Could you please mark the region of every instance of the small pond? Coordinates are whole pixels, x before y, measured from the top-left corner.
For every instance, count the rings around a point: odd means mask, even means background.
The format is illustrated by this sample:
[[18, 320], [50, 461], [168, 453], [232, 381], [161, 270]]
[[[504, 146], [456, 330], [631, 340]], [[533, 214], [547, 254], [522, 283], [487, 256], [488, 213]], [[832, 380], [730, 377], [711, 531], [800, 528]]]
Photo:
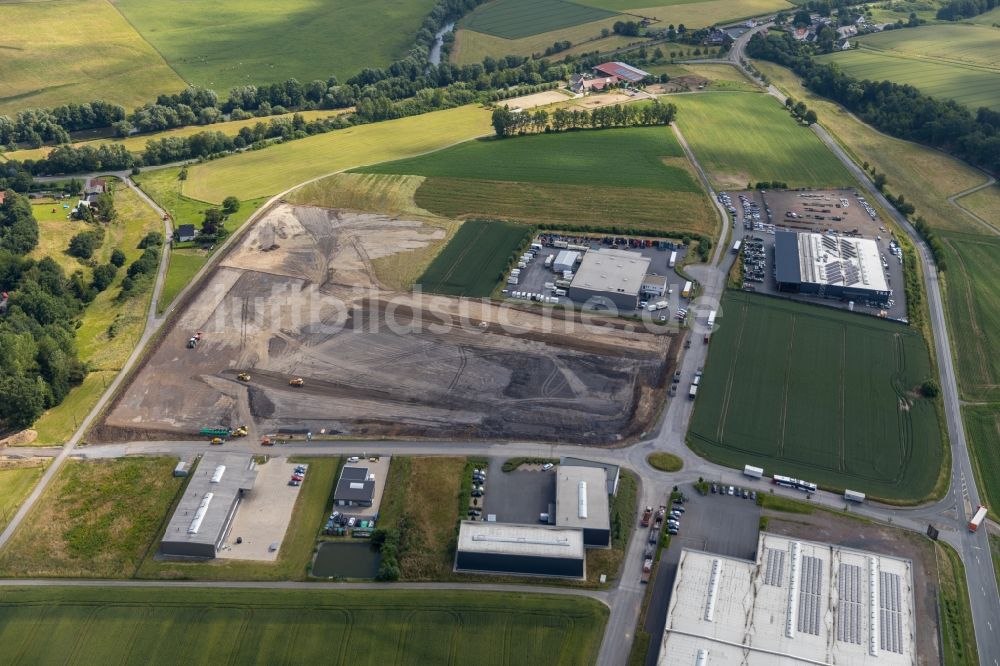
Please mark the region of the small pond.
[[380, 555], [367, 539], [362, 540], [326, 542], [321, 544], [315, 557], [312, 569], [312, 575], [316, 577], [363, 578], [374, 578], [377, 573], [380, 562]]

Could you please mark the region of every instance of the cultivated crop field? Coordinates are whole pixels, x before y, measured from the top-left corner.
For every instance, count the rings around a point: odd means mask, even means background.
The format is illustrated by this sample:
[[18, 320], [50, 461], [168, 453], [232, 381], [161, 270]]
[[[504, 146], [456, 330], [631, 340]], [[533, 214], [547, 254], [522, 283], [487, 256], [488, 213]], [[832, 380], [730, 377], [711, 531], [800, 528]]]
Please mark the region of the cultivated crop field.
[[779, 180], [785, 182], [791, 187], [823, 187], [846, 186], [853, 182], [845, 168], [808, 127], [798, 125], [775, 99], [768, 95], [752, 93], [721, 93], [671, 96], [670, 101], [678, 106], [677, 122], [691, 148], [717, 188], [722, 189], [743, 189], [750, 182]]
[[409, 174], [427, 177], [414, 194], [417, 206], [446, 217], [485, 217], [509, 219], [531, 223], [558, 222], [573, 226], [583, 225], [660, 230], [683, 230], [712, 235], [719, 222], [673, 134], [667, 128], [652, 127], [557, 133], [469, 142], [416, 158], [365, 167], [360, 171], [388, 174]]
[[476, 664], [576, 665], [594, 663], [609, 610], [591, 599], [509, 593], [393, 590], [365, 591], [90, 588], [55, 588], [33, 589], [12, 587], [0, 589], [0, 635], [5, 655], [14, 663], [257, 664], [261, 663], [408, 664], [450, 663], [456, 655], [475, 655]]
[[974, 405], [963, 407], [963, 414], [966, 430], [973, 454], [973, 462], [977, 475], [978, 487], [981, 494], [981, 500], [986, 506], [991, 507], [993, 514], [997, 515], [998, 511], [996, 507], [1000, 507], [1000, 447], [996, 444], [1000, 438], [1000, 408], [996, 405]]
[[[867, 42], [864, 48], [824, 56], [822, 60], [834, 61], [848, 74], [860, 79], [887, 80], [916, 87], [924, 93], [935, 97], [954, 100], [974, 111], [982, 106], [1000, 111], [1000, 68], [974, 64], [968, 61], [939, 59], [890, 50], [867, 48]], [[904, 30], [891, 32], [909, 32]]]
[[507, 39], [516, 39], [608, 18], [615, 15], [614, 12], [561, 0], [496, 0], [482, 6], [472, 13], [461, 25], [467, 29]]
[[150, 2], [143, 0], [120, 0], [115, 5], [135, 28], [187, 82], [197, 85], [211, 87], [221, 94], [236, 86], [283, 81], [291, 77], [303, 82], [335, 75], [343, 80], [366, 67], [383, 67], [404, 54], [425, 17], [434, 5], [433, 0], [398, 2], [391, 0], [370, 0], [360, 3], [349, 0], [284, 0], [278, 3], [261, 0], [191, 0], [187, 2]]
[[508, 266], [509, 258], [528, 237], [531, 229], [511, 222], [479, 220], [468, 220], [461, 226], [456, 234], [429, 266], [419, 281], [425, 291], [447, 295], [481, 297], [489, 296], [498, 282], [500, 275]]
[[995, 278], [996, 267], [1000, 261], [1000, 241], [994, 237], [949, 233], [940, 235], [947, 250], [947, 270], [945, 280], [949, 321], [957, 363], [959, 387], [964, 398], [971, 401], [1000, 401], [1000, 356], [995, 351], [1000, 348], [1000, 287]]
[[311, 179], [359, 166], [418, 155], [490, 133], [490, 113], [477, 106], [472, 105], [400, 119], [352, 127], [239, 154], [189, 167], [188, 179], [183, 183], [183, 194], [191, 198], [219, 204], [226, 196], [233, 195], [243, 200], [276, 194]]
[[735, 467], [750, 464], [762, 466], [769, 475], [776, 473], [805, 479], [828, 487], [856, 489], [877, 497], [898, 500], [917, 500], [931, 493], [941, 471], [942, 451], [935, 405], [916, 394], [921, 383], [932, 376], [928, 349], [917, 330], [862, 315], [732, 291], [724, 295], [720, 320], [700, 386], [688, 440], [693, 449], [712, 460]]
[[0, 114], [8, 114], [24, 108], [48, 107], [71, 102], [81, 102], [101, 99], [131, 107], [154, 99], [159, 94], [179, 92], [186, 84], [150, 45], [144, 41], [110, 3], [103, 0], [55, 0], [48, 2], [2, 2], [3, 31], [0, 35], [0, 82]]

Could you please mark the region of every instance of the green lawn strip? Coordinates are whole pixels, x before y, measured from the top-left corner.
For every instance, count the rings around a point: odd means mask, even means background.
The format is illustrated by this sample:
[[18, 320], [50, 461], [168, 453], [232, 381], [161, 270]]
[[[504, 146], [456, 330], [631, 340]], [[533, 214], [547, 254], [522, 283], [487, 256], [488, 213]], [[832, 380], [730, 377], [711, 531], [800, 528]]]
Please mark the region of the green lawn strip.
[[89, 461], [70, 460], [65, 463], [0, 555], [0, 575], [15, 577], [95, 577], [118, 578], [131, 576], [153, 539], [180, 483], [172, 474], [176, 458], [129, 458]]
[[669, 101], [678, 107], [677, 122], [692, 150], [716, 187], [720, 189], [743, 189], [750, 183], [765, 181], [782, 181], [793, 187], [833, 187], [854, 185], [854, 180], [845, 168], [810, 129], [796, 122], [772, 96], [749, 93], [711, 93], [669, 96]]
[[355, 171], [371, 173], [417, 175], [436, 177], [612, 187], [643, 188], [696, 193], [701, 190], [694, 178], [684, 167], [670, 163], [672, 157], [686, 165], [681, 148], [668, 127], [637, 127], [530, 135], [501, 139], [491, 138], [467, 142], [425, 155], [360, 168]]
[[759, 492], [757, 502], [763, 508], [787, 513], [810, 514], [814, 513], [814, 505], [808, 503], [779, 496], [768, 493]]
[[965, 568], [957, 552], [946, 543], [939, 541], [934, 543], [938, 568], [940, 630], [943, 642], [944, 663], [948, 666], [979, 663], [972, 613], [966, 581]]
[[33, 466], [27, 466], [4, 469], [0, 469], [0, 530], [4, 529], [16, 512], [25, 498], [40, 478], [45, 469], [45, 465], [38, 464]]
[[10, 588], [0, 588], [5, 603], [0, 608], [0, 638], [13, 661], [23, 663], [106, 662], [212, 664], [224, 660], [233, 664], [344, 661], [365, 664], [387, 663], [401, 654], [410, 656], [406, 663], [446, 663], [455, 654], [474, 654], [480, 664], [594, 664], [609, 611], [601, 603], [588, 599], [526, 594], [429, 590], [279, 590], [132, 588]]
[[518, 39], [604, 19], [615, 16], [616, 12], [586, 6], [563, 0], [497, 0], [479, 8], [462, 22], [462, 27], [486, 34], [507, 39]]
[[[156, 561], [154, 557], [155, 548], [148, 553], [136, 572], [136, 578], [159, 579], [229, 580], [305, 580], [315, 547], [317, 534], [325, 521], [326, 511], [340, 461], [338, 457], [293, 458], [289, 461], [309, 464], [309, 471], [302, 486], [286, 533], [275, 562], [261, 562], [242, 560], [216, 560], [209, 562], [178, 562]], [[163, 524], [158, 537], [162, 537]]]
[[995, 520], [1000, 514], [1000, 449], [997, 445], [998, 433], [1000, 429], [1000, 404], [966, 406], [962, 408], [968, 443], [973, 454], [971, 458], [979, 491], [983, 502], [990, 510], [991, 515]]
[[942, 471], [941, 433], [934, 401], [920, 397], [919, 386], [933, 374], [927, 347], [918, 331], [898, 324], [835, 309], [732, 291], [723, 294], [719, 329], [709, 353], [688, 435], [689, 446], [712, 461], [737, 468], [750, 464], [762, 467], [769, 473], [804, 478], [836, 492], [848, 487], [888, 501], [903, 502], [920, 500], [935, 490]]
[[647, 458], [649, 464], [660, 471], [669, 472], [676, 472], [681, 470], [683, 466], [683, 460], [676, 455], [664, 452], [653, 452]]
[[996, 536], [991, 534], [989, 538], [990, 549], [993, 561], [994, 571], [997, 578], [998, 587], [1000, 587], [1000, 536]]
[[182, 248], [171, 251], [167, 271], [157, 307], [157, 312], [162, 313], [208, 260], [209, 255], [202, 250]]

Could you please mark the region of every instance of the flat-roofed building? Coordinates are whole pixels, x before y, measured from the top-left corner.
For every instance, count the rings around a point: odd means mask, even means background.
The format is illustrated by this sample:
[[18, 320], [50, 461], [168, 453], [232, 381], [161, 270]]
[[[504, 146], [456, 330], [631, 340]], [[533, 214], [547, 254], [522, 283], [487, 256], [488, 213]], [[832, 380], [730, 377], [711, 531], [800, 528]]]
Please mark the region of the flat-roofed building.
[[205, 454], [190, 477], [187, 488], [167, 526], [160, 544], [160, 553], [168, 557], [214, 559], [228, 533], [242, 497], [253, 489], [257, 474], [257, 469], [252, 457], [244, 454], [213, 453]]
[[456, 550], [455, 571], [504, 573], [519, 575], [550, 576], [582, 579], [586, 576], [583, 530], [578, 528], [563, 528], [539, 525], [525, 525], [478, 521], [462, 521]]
[[597, 467], [606, 470], [607, 490], [608, 495], [616, 495], [620, 478], [620, 466], [610, 463], [606, 463], [573, 457], [565, 456], [560, 459], [559, 465], [566, 466]]
[[638, 308], [639, 295], [651, 261], [640, 252], [603, 248], [586, 252], [575, 274], [568, 292], [569, 297], [576, 302], [594, 307], [608, 307], [612, 304], [619, 310], [634, 310]]
[[813, 233], [799, 233], [779, 230], [775, 234], [774, 257], [776, 282], [779, 290], [840, 299], [860, 299], [883, 302], [891, 296], [878, 245], [875, 240]]
[[375, 480], [370, 476], [368, 467], [355, 467], [346, 465], [341, 469], [341, 474], [334, 492], [334, 503], [338, 506], [372, 506], [375, 491]]
[[751, 666], [827, 664], [850, 666], [898, 666], [916, 664], [914, 601], [912, 564], [909, 560], [761, 532], [756, 562], [685, 549], [681, 552], [658, 660], [660, 666], [679, 664], [743, 664]]
[[583, 530], [583, 540], [586, 547], [610, 548], [610, 503], [607, 488], [607, 475], [604, 467], [576, 466], [568, 466], [560, 465], [555, 468], [556, 474], [556, 491], [555, 526], [562, 528], [578, 528]]

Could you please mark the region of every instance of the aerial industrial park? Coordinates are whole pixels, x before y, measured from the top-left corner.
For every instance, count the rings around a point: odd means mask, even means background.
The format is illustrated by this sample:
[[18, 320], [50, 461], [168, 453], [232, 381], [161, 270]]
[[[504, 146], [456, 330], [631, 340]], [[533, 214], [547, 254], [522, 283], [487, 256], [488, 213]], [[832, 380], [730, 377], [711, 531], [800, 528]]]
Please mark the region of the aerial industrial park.
[[0, 43], [0, 151], [0, 664], [100, 663], [587, 664], [602, 666], [1000, 665], [1000, 362], [994, 266], [1000, 259], [997, 48], [991, 3], [704, 1], [635, 7], [624, 0], [428, 0], [308, 3], [61, 0], [0, 5], [8, 35]]

